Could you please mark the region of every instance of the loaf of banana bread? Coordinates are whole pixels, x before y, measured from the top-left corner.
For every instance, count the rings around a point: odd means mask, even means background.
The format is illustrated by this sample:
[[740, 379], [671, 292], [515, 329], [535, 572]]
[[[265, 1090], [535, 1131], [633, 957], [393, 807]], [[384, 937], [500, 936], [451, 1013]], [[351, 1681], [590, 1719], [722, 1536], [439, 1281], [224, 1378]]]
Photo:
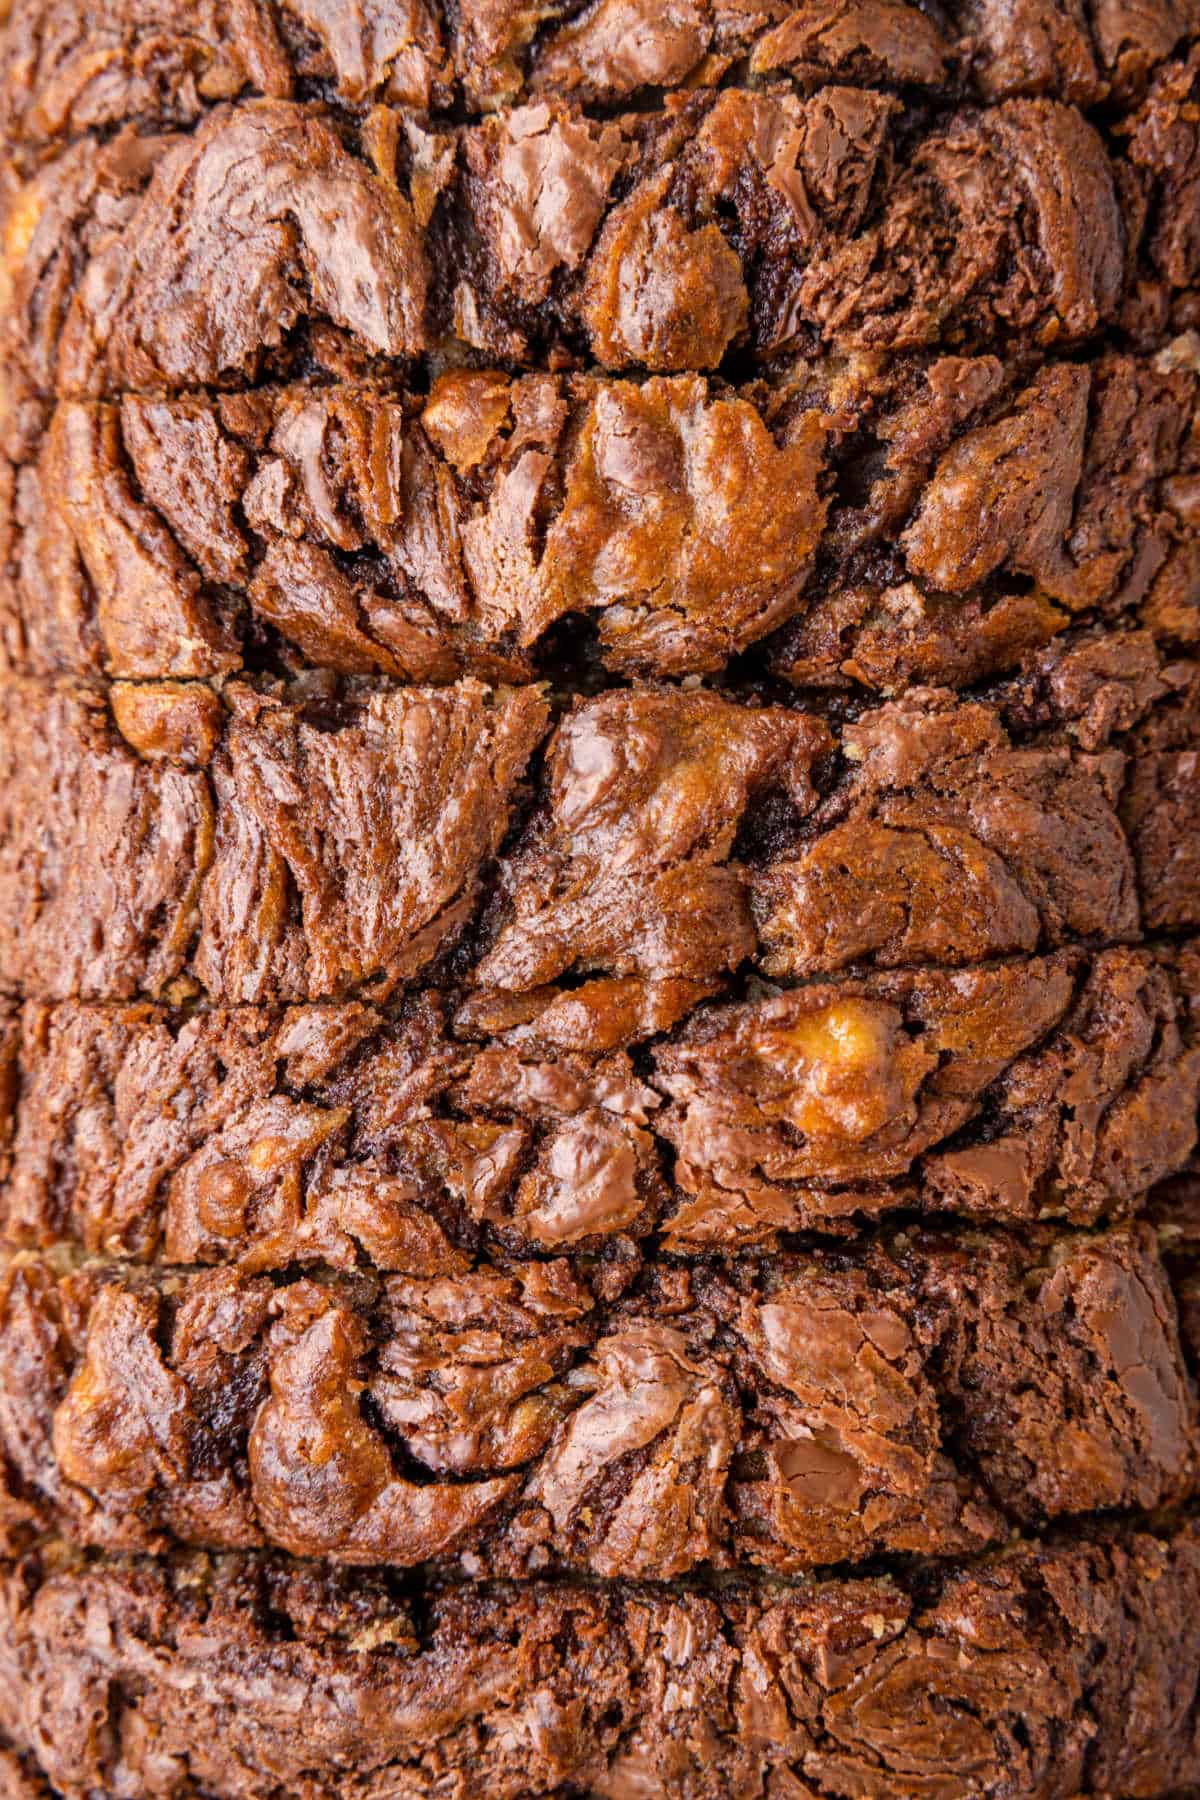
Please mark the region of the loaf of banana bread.
[[1181, 1800], [1200, 1793], [1200, 16], [1196, 0], [0, 0], [0, 1797], [21, 1800]]

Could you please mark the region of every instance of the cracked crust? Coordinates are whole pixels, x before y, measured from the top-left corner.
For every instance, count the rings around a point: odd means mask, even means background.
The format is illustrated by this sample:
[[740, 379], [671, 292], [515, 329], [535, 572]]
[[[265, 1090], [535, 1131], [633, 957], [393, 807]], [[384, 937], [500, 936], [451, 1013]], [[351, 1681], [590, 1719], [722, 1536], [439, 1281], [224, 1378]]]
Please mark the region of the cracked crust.
[[1200, 1792], [1198, 1009], [1200, 522], [1200, 11], [1183, 0], [105, 0], [0, 0], [0, 1542], [0, 1794], [23, 1800], [849, 1800], [1152, 1800]]

